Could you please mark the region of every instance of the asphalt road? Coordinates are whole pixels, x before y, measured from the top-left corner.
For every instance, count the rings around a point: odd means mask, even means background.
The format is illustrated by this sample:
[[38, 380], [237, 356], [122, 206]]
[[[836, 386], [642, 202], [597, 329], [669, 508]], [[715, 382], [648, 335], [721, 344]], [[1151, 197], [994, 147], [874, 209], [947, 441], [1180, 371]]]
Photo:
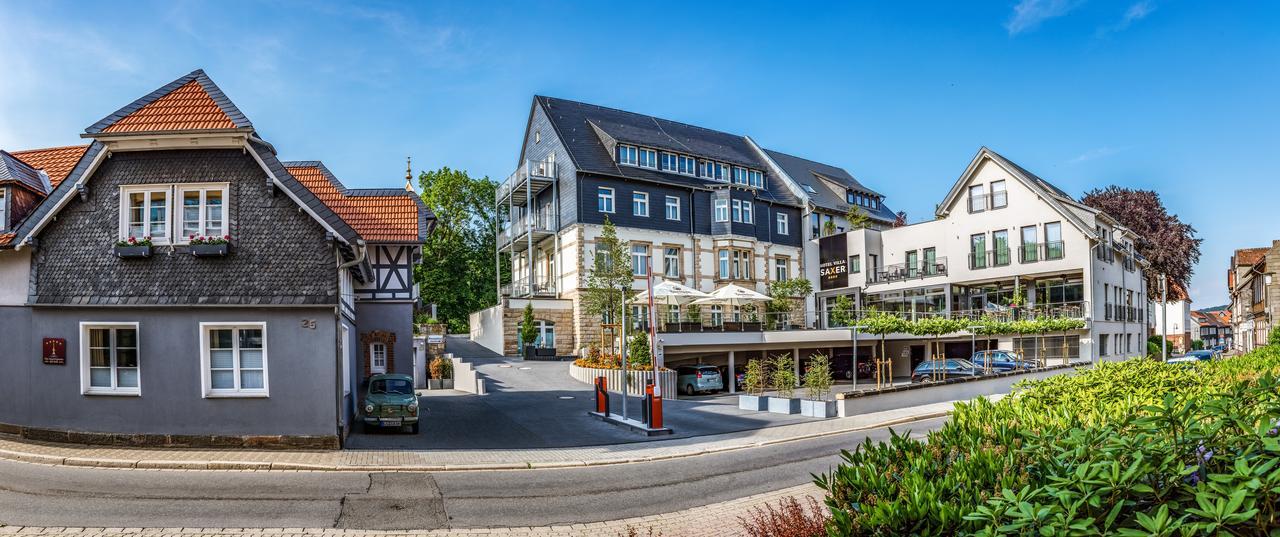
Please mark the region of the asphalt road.
[[[888, 429], [875, 429], [743, 450], [647, 463], [587, 468], [507, 471], [416, 473], [171, 471], [97, 469], [0, 462], [0, 523], [12, 525], [91, 527], [277, 527], [387, 529], [419, 529], [550, 525], [597, 522], [665, 513], [776, 490], [809, 482], [811, 473], [826, 472], [839, 461], [838, 453], [869, 438], [886, 439]], [[943, 417], [897, 427], [919, 433], [941, 426]]]

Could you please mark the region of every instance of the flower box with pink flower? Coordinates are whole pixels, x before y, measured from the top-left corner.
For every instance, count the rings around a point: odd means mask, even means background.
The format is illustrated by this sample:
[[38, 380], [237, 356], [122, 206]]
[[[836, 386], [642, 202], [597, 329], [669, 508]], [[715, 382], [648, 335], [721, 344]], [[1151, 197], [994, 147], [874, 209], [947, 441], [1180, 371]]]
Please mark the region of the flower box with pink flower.
[[118, 240], [114, 247], [114, 253], [120, 258], [126, 259], [135, 258], [146, 258], [151, 256], [152, 250], [152, 242], [150, 236], [145, 236], [140, 239], [136, 237], [130, 236], [129, 238]]
[[228, 255], [231, 237], [230, 235], [219, 236], [203, 236], [193, 235], [189, 237], [190, 250], [192, 255], [198, 257], [222, 257]]

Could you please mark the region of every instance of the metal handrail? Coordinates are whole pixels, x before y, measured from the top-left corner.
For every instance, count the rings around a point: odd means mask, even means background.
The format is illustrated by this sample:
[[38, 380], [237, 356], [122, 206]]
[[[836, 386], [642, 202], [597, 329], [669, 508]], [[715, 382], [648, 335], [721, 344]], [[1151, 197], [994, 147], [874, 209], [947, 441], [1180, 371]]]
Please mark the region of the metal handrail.
[[892, 264], [881, 267], [869, 272], [870, 277], [868, 283], [888, 283], [913, 279], [921, 279], [934, 276], [945, 276], [948, 271], [947, 257], [943, 256], [935, 259], [933, 263], [922, 262], [912, 265], [905, 263]]
[[975, 270], [996, 267], [1006, 266], [1010, 264], [1011, 253], [1008, 247], [1003, 248], [995, 248], [979, 252], [972, 252], [968, 254], [970, 270]]

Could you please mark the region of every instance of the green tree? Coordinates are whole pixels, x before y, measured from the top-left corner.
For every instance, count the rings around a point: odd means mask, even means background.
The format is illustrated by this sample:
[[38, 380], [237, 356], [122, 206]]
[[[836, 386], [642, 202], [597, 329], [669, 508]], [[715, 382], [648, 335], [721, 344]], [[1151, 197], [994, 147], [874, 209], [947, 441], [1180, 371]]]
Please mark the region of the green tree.
[[1269, 345], [1280, 346], [1280, 329], [1272, 329], [1269, 335], [1268, 342]]
[[771, 386], [780, 398], [791, 398], [794, 394], [797, 379], [793, 367], [793, 356], [789, 353], [780, 353], [773, 356], [770, 370]]
[[870, 219], [868, 214], [862, 209], [856, 206], [852, 206], [846, 214], [846, 217], [849, 222], [849, 228], [851, 231], [866, 228], [870, 225]]
[[810, 357], [808, 367], [803, 376], [803, 382], [806, 388], [808, 399], [816, 401], [825, 401], [830, 393], [833, 382], [829, 358], [824, 354], [819, 353]]
[[537, 338], [537, 326], [535, 322], [532, 303], [530, 300], [526, 305], [523, 311], [523, 315], [522, 320], [519, 326], [519, 334], [522, 346], [533, 345]]
[[828, 314], [828, 328], [847, 327], [851, 327], [857, 321], [857, 317], [855, 309], [855, 304], [850, 295], [840, 295], [835, 298]]
[[602, 233], [596, 240], [591, 269], [587, 277], [587, 286], [582, 292], [582, 303], [585, 310], [590, 314], [599, 316], [608, 313], [616, 316], [625, 305], [632, 292], [633, 277], [629, 263], [629, 244], [618, 239], [615, 225], [606, 217]]
[[[424, 171], [418, 177], [422, 200], [436, 217], [436, 226], [423, 245], [423, 262], [415, 268], [415, 276], [425, 303], [436, 303], [438, 320], [447, 325], [449, 332], [466, 332], [470, 313], [497, 304], [497, 296], [494, 255], [496, 214], [494, 204], [496, 184], [486, 178], [472, 178], [466, 172], [445, 167], [435, 171]], [[509, 263], [501, 262], [503, 280], [509, 281]]]
[[771, 300], [766, 305], [767, 320], [772, 328], [778, 328], [784, 313], [788, 318], [788, 322], [794, 322], [797, 315], [803, 320], [803, 299], [812, 292], [812, 283], [806, 278], [793, 278], [787, 280], [775, 281], [770, 284], [769, 289]]
[[647, 332], [637, 332], [632, 336], [628, 349], [628, 367], [637, 369], [646, 368], [652, 366], [652, 356], [650, 351], [649, 336]]

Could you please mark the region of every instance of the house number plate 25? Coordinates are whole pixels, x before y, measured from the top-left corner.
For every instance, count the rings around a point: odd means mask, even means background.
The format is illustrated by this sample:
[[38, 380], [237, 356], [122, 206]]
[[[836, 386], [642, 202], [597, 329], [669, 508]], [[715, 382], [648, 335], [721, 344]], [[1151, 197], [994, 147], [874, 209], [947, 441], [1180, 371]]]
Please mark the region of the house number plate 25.
[[314, 330], [317, 325], [316, 320], [312, 319], [303, 319], [301, 322], [301, 327]]

